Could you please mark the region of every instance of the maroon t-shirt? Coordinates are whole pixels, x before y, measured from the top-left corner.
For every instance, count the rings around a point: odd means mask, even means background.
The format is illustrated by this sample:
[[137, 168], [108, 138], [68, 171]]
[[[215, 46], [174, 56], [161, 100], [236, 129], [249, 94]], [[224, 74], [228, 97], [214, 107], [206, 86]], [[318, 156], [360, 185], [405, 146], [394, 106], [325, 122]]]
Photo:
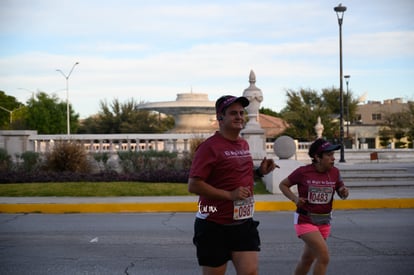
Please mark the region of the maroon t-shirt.
[[[189, 174], [190, 178], [199, 178], [216, 188], [232, 191], [240, 186], [249, 187], [253, 195], [254, 176], [253, 175], [253, 161], [249, 149], [249, 145], [244, 139], [240, 138], [235, 141], [227, 140], [217, 132], [199, 145], [196, 151], [192, 162], [192, 166]], [[199, 209], [197, 217], [215, 222], [221, 224], [229, 224], [234, 223], [233, 216], [233, 201], [229, 200], [215, 200], [200, 196], [199, 199]]]
[[[288, 176], [289, 181], [295, 185], [297, 185], [299, 196], [303, 198], [307, 198], [307, 203], [300, 208], [310, 213], [325, 214], [330, 213], [332, 209], [333, 198], [336, 191], [344, 185], [344, 184], [341, 178], [339, 170], [335, 167], [333, 167], [329, 170], [324, 172], [318, 172], [312, 163], [308, 165], [299, 167]], [[298, 223], [310, 222], [310, 218], [305, 215], [300, 215]]]

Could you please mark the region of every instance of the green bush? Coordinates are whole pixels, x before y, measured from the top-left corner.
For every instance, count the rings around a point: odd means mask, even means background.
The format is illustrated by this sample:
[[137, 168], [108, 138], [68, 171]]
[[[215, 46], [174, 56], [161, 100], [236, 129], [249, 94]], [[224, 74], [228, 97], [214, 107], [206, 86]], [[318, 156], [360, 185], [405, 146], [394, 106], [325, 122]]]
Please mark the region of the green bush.
[[23, 161], [22, 167], [24, 172], [31, 172], [36, 170], [40, 167], [41, 163], [41, 161], [40, 154], [36, 152], [30, 151], [26, 151], [20, 155], [20, 157]]
[[196, 150], [201, 143], [205, 141], [205, 138], [197, 137], [190, 140], [190, 151], [183, 154], [181, 161], [182, 168], [185, 169], [190, 170], [191, 168], [192, 161]]
[[88, 155], [83, 145], [78, 143], [65, 141], [59, 141], [55, 143], [53, 149], [48, 153], [46, 153], [46, 170], [58, 172], [90, 172], [91, 168], [90, 162], [88, 160]]
[[379, 132], [380, 145], [385, 148], [391, 143], [392, 137], [392, 131], [386, 128], [382, 128]]
[[11, 170], [12, 166], [11, 156], [9, 155], [8, 154], [6, 150], [2, 148], [0, 148], [0, 172], [9, 172], [7, 171]]
[[124, 172], [138, 172], [146, 170], [146, 171], [167, 170], [173, 169], [177, 168], [177, 153], [173, 153], [165, 151], [157, 151], [152, 150], [148, 151], [139, 151], [137, 152], [133, 151], [121, 152], [117, 152], [120, 160], [120, 164]]
[[109, 153], [105, 152], [101, 153], [94, 153], [92, 154], [99, 167], [101, 172], [104, 171], [108, 171], [110, 170], [108, 165], [108, 161], [110, 156]]

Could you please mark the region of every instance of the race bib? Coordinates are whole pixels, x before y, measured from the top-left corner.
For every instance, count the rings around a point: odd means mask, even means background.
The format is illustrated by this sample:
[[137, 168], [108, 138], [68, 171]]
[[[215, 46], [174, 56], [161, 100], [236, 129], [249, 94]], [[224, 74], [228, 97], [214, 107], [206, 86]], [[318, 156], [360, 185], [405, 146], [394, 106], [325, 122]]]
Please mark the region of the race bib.
[[244, 200], [240, 200], [234, 201], [234, 212], [233, 219], [236, 220], [240, 220], [244, 219], [251, 218], [253, 217], [254, 209], [254, 197], [250, 197]]
[[334, 192], [332, 187], [316, 186], [311, 186], [309, 187], [308, 196], [308, 202], [314, 204], [326, 204], [330, 202], [333, 196]]

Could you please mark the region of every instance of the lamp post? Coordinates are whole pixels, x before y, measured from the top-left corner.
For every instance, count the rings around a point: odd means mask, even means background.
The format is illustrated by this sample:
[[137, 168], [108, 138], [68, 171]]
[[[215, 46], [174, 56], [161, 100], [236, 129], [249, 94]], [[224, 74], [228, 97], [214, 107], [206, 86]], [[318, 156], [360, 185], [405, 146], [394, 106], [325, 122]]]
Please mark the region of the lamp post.
[[348, 87], [350, 78], [350, 75], [345, 75], [344, 78], [346, 82], [346, 86], [347, 96], [346, 94], [347, 102], [347, 138], [349, 138], [349, 125], [350, 121], [349, 114], [349, 100], [350, 100]]
[[10, 110], [1, 106], [0, 105], [0, 109], [1, 109], [9, 113], [9, 118], [10, 116], [9, 121], [10, 121], [9, 124], [10, 122], [10, 126], [11, 128], [12, 120], [12, 112], [14, 112]]
[[340, 153], [340, 158], [339, 162], [345, 162], [344, 153], [344, 144], [343, 137], [344, 139], [343, 118], [343, 82], [342, 78], [343, 74], [342, 65], [342, 25], [344, 13], [346, 11], [346, 7], [340, 4], [336, 7], [334, 7], [334, 11], [336, 12], [339, 26], [339, 41], [340, 63], [340, 142], [341, 146]]
[[13, 122], [13, 112], [14, 112], [24, 107], [24, 106], [19, 107], [13, 110], [10, 110], [2, 106], [0, 106], [0, 110], [1, 109], [9, 113], [9, 115], [10, 119], [9, 117], [10, 128]]
[[70, 117], [69, 100], [69, 78], [71, 74], [74, 69], [75, 66], [79, 64], [79, 62], [76, 62], [72, 67], [68, 75], [65, 75], [62, 70], [59, 69], [55, 70], [59, 72], [65, 77], [66, 81], [66, 96], [67, 114], [67, 134], [69, 137], [70, 133]]

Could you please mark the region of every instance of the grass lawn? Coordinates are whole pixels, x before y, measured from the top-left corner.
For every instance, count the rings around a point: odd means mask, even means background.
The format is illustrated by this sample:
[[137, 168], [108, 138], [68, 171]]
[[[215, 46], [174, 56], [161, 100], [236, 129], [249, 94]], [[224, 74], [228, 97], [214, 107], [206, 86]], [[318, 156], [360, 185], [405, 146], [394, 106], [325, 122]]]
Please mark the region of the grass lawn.
[[[190, 196], [195, 194], [190, 194], [187, 190], [187, 184], [181, 183], [156, 183], [134, 182], [64, 182], [62, 183], [30, 183], [8, 184], [0, 184], [0, 196], [6, 197], [35, 197], [39, 196], [74, 197], [101, 197], [124, 196]], [[257, 181], [255, 187], [255, 194], [269, 194], [264, 185], [261, 181]]]

